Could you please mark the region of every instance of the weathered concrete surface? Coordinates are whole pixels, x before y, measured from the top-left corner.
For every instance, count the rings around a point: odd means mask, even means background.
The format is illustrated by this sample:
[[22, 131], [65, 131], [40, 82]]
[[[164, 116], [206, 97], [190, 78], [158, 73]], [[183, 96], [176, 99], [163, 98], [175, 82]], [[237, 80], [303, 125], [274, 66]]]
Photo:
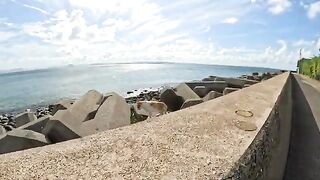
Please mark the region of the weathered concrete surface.
[[72, 106], [72, 104], [76, 101], [71, 99], [65, 99], [67, 100], [62, 100], [52, 105], [52, 115], [54, 115], [57, 111], [62, 110], [64, 110]]
[[176, 88], [176, 93], [177, 95], [182, 97], [184, 100], [185, 101], [189, 99], [198, 99], [199, 97], [189, 86], [184, 83], [179, 84]]
[[316, 180], [320, 179], [320, 135], [319, 131], [320, 127], [320, 85], [319, 81], [313, 80], [301, 75], [295, 75], [294, 81], [294, 87], [293, 91], [294, 95], [294, 104], [292, 126], [291, 140], [286, 172], [284, 180]]
[[124, 126], [129, 125], [130, 125], [130, 113], [131, 113], [129, 105], [126, 102], [124, 98], [115, 93], [111, 93], [104, 101], [102, 105], [99, 108], [93, 120], [86, 121], [81, 124], [80, 133], [81, 137], [85, 136], [99, 132]]
[[223, 94], [224, 95], [226, 95], [233, 92], [240, 90], [240, 88], [232, 88], [228, 87], [224, 89]]
[[188, 82], [184, 83], [186, 84], [192, 89], [193, 89], [197, 86], [205, 86], [207, 91], [207, 93], [211, 91], [215, 91], [220, 92], [222, 93], [224, 89], [225, 88], [227, 87], [227, 83], [224, 81], [193, 81], [192, 82]]
[[214, 99], [223, 95], [224, 94], [214, 91], [210, 91], [203, 99], [204, 101], [208, 101]]
[[204, 102], [202, 99], [198, 98], [196, 99], [189, 99], [185, 101], [181, 107], [181, 109], [187, 108], [193, 106]]
[[18, 129], [23, 129], [35, 131], [35, 132], [42, 133], [43, 130], [46, 124], [52, 116], [45, 116], [43, 117], [28, 123], [24, 125], [17, 128]]
[[103, 95], [95, 90], [90, 90], [83, 96], [79, 99], [71, 106], [65, 110], [60, 110], [56, 112], [54, 116], [50, 119], [43, 130], [43, 133], [53, 142], [59, 142], [81, 137], [81, 124], [85, 121], [92, 119], [99, 106], [103, 99]]
[[[43, 134], [38, 133], [33, 131], [27, 130], [15, 129], [15, 130], [7, 132], [5, 135], [0, 137], [0, 154], [2, 154], [32, 148], [48, 145], [49, 143], [48, 141]], [[0, 174], [1, 179], [3, 178], [2, 174], [1, 176]], [[14, 178], [14, 176], [11, 177]]]
[[184, 100], [181, 96], [177, 96], [174, 90], [170, 89], [166, 89], [165, 91], [161, 93], [160, 98], [160, 100], [166, 104], [168, 108], [168, 110], [172, 112], [180, 109], [184, 101]]
[[[96, 134], [79, 139], [24, 151], [7, 154], [0, 156], [0, 179], [20, 178], [25, 179], [37, 179], [42, 178], [61, 179], [65, 178], [72, 179], [89, 178], [138, 179], [220, 179], [227, 174], [248, 148], [269, 116], [288, 77], [288, 72], [269, 80], [219, 98], [182, 110], [128, 126]], [[235, 126], [235, 120], [250, 121], [259, 128], [255, 131], [244, 131]], [[250, 110], [254, 115], [250, 119], [238, 115], [234, 112], [239, 109]]]
[[24, 112], [22, 113], [17, 115], [14, 119], [16, 126], [16, 127], [20, 127], [21, 126], [37, 119], [37, 117], [33, 114], [35, 113], [29, 112]]

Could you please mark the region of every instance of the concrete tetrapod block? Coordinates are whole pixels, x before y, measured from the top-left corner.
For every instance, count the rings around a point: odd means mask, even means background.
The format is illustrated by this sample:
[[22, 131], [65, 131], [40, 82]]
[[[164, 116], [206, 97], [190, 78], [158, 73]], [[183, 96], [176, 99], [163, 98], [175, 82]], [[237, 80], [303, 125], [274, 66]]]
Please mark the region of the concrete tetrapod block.
[[22, 129], [31, 130], [35, 132], [42, 133], [43, 130], [50, 118], [52, 118], [52, 116], [48, 115], [50, 116], [45, 116], [38, 119], [34, 121], [28, 123], [24, 125], [17, 128], [18, 129]]
[[180, 109], [184, 101], [182, 97], [178, 96], [177, 95], [172, 89], [166, 89], [166, 90], [162, 92], [160, 96], [160, 100], [166, 104], [170, 112], [176, 111]]
[[177, 95], [182, 97], [184, 100], [191, 99], [198, 99], [199, 97], [187, 84], [183, 83], [179, 84], [176, 88], [176, 93]]
[[208, 90], [205, 86], [196, 86], [193, 90], [198, 96], [202, 98], [203, 97], [207, 94]]
[[81, 131], [80, 129], [81, 136], [84, 136], [107, 130], [125, 126], [130, 125], [130, 117], [131, 113], [129, 105], [126, 102], [124, 98], [115, 93], [112, 93], [112, 95], [108, 94], [110, 95], [105, 99], [103, 103], [99, 108], [94, 118], [94, 119], [84, 122], [81, 125]]
[[244, 84], [244, 83], [241, 79], [235, 78], [218, 77], [217, 77], [216, 76], [215, 81], [225, 81], [227, 83], [228, 87], [239, 88], [243, 88]]
[[3, 136], [0, 137], [0, 154], [8, 153], [11, 152], [18, 151], [31, 148], [43, 146], [50, 144], [48, 140], [46, 139], [44, 135], [33, 131], [27, 130], [16, 129], [14, 130], [9, 132]]
[[223, 92], [224, 88], [227, 87], [227, 83], [224, 81], [195, 81], [191, 82], [186, 82], [187, 85], [192, 89], [193, 89], [197, 86], [205, 86], [207, 90], [207, 92], [213, 91], [222, 92]]
[[64, 110], [70, 107], [71, 107], [71, 105], [76, 101], [74, 100], [62, 100], [52, 105], [52, 115], [54, 115], [57, 111], [61, 110]]
[[203, 99], [203, 101], [208, 101], [214, 99], [223, 95], [224, 94], [214, 91], [210, 91]]
[[223, 94], [224, 95], [226, 95], [235, 91], [240, 90], [240, 88], [230, 88], [228, 87], [224, 89]]
[[190, 107], [204, 102], [203, 100], [198, 98], [199, 99], [189, 99], [184, 102], [181, 108], [182, 109]]
[[16, 127], [20, 127], [21, 126], [37, 119], [37, 117], [33, 114], [35, 113], [29, 112], [23, 112], [25, 113], [18, 114], [14, 119], [16, 126]]
[[0, 136], [4, 135], [6, 133], [6, 129], [1, 125], [0, 126]]
[[44, 129], [43, 132], [52, 142], [59, 142], [68, 140], [81, 137], [80, 128], [81, 130], [81, 124], [85, 121], [92, 119], [94, 116], [103, 99], [103, 95], [95, 90], [90, 90], [83, 96], [67, 109], [65, 110], [60, 110], [49, 120]]

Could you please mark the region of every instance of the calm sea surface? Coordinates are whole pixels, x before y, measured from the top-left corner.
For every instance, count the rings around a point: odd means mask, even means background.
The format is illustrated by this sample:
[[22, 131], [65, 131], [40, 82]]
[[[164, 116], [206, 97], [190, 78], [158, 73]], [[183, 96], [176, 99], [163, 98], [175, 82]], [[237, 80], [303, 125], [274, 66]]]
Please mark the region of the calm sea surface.
[[0, 74], [0, 112], [18, 111], [29, 107], [35, 105], [49, 104], [63, 98], [75, 98], [80, 96], [91, 89], [95, 89], [103, 93], [114, 91], [123, 95], [129, 90], [153, 87], [158, 87], [162, 85], [175, 84], [183, 81], [198, 80], [211, 75], [234, 77], [244, 74], [250, 74], [253, 72], [258, 72], [277, 71], [274, 69], [247, 67], [222, 66], [214, 65], [181, 64], [116, 64], [71, 66], [59, 68], [54, 68], [42, 70], [37, 70], [18, 72]]

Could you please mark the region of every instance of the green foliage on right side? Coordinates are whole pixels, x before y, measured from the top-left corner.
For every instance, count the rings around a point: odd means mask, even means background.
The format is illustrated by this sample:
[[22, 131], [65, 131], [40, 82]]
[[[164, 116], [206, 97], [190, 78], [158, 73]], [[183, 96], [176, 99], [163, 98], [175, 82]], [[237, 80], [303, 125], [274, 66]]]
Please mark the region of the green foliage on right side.
[[302, 74], [303, 74], [315, 79], [320, 80], [320, 57], [315, 57], [311, 59], [304, 59], [300, 60], [299, 65], [299, 73]]

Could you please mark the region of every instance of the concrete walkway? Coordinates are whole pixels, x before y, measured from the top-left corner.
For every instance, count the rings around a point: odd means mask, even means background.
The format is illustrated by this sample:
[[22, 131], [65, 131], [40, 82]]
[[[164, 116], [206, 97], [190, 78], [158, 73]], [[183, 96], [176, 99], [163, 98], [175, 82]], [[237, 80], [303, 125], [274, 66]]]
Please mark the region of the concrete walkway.
[[320, 82], [310, 79], [300, 75], [294, 75], [293, 82], [293, 98], [294, 102], [293, 107], [293, 114], [291, 136], [291, 140], [285, 176], [284, 179], [287, 180], [316, 180], [320, 179], [320, 134], [319, 130], [320, 124]]

